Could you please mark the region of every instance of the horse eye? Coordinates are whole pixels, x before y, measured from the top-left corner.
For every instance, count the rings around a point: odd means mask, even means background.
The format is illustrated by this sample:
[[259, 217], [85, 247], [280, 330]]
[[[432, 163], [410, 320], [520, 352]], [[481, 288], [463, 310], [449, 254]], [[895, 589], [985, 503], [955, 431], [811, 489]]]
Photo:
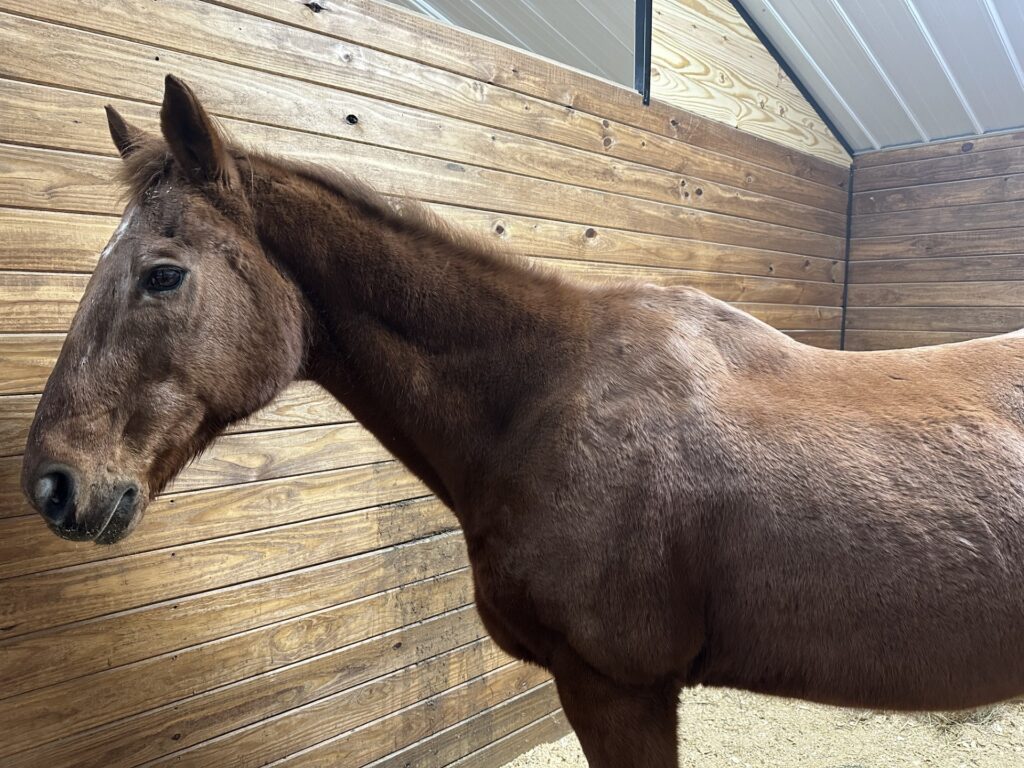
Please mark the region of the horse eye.
[[146, 290], [152, 292], [165, 292], [174, 290], [180, 286], [185, 276], [185, 270], [175, 266], [157, 266], [150, 270], [144, 278], [144, 285]]

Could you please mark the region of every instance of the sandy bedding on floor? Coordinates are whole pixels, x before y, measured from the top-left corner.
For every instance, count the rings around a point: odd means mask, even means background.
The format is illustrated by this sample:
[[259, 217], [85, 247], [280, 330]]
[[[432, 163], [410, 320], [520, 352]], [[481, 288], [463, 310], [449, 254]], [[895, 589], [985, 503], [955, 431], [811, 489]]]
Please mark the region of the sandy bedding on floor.
[[[847, 710], [726, 690], [697, 689], [684, 692], [680, 708], [680, 765], [689, 768], [903, 768], [926, 766], [933, 768], [1024, 768], [1024, 704], [1018, 703], [967, 713], [906, 715]], [[508, 764], [507, 768], [585, 768], [586, 764], [576, 736], [570, 735], [557, 742], [538, 747]]]

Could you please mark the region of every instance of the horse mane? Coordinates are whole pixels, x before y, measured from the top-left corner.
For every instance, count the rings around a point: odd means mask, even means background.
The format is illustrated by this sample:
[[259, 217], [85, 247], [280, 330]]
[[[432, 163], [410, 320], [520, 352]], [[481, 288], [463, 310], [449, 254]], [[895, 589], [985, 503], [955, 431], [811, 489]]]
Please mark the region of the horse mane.
[[404, 196], [389, 199], [366, 183], [348, 174], [329, 167], [250, 152], [247, 156], [249, 160], [256, 159], [317, 186], [333, 196], [343, 200], [364, 215], [393, 231], [410, 236], [427, 244], [448, 249], [456, 248], [460, 256], [472, 258], [487, 265], [529, 274], [562, 284], [567, 282], [565, 277], [554, 269], [537, 263], [485, 239], [478, 234], [453, 225], [415, 199]]
[[[437, 247], [456, 248], [460, 255], [503, 270], [512, 270], [563, 284], [567, 282], [562, 273], [500, 247], [477, 234], [452, 225], [418, 201], [405, 196], [395, 199], [386, 197], [367, 184], [343, 172], [320, 165], [292, 160], [245, 148], [233, 143], [228, 150], [240, 165], [249, 165], [250, 173], [255, 173], [254, 166], [264, 165], [312, 184], [353, 206], [361, 213], [393, 231], [404, 234]], [[170, 174], [174, 163], [173, 155], [161, 139], [146, 137], [138, 141], [132, 151], [124, 158], [118, 176], [128, 202], [138, 202]]]

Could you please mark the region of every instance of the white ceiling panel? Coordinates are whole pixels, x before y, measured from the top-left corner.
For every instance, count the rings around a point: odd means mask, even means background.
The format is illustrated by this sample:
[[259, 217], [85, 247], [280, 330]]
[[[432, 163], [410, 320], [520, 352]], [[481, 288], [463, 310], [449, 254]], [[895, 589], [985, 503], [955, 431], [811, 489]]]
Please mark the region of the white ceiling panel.
[[855, 151], [920, 143], [953, 137], [1024, 127], [1024, 0], [739, 0]]

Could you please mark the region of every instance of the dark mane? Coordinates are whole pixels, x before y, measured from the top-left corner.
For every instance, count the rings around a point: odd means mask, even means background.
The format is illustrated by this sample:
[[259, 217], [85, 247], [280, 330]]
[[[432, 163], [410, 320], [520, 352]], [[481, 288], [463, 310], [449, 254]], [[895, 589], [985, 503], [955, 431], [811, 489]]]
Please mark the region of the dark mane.
[[256, 159], [313, 184], [342, 199], [366, 216], [375, 220], [390, 229], [440, 247], [450, 248], [454, 246], [464, 256], [477, 257], [491, 265], [499, 265], [518, 271], [525, 271], [564, 283], [564, 277], [556, 271], [503, 248], [477, 235], [450, 224], [417, 200], [407, 197], [393, 199], [383, 195], [367, 184], [340, 171], [312, 164], [249, 152], [246, 157], [250, 160]]
[[[282, 158], [233, 145], [229, 151], [241, 166], [249, 166], [249, 173], [243, 172], [243, 179], [253, 171], [253, 165], [263, 164], [311, 183], [354, 206], [362, 213], [394, 231], [406, 234], [439, 247], [456, 248], [464, 256], [476, 257], [494, 266], [502, 266], [564, 283], [564, 277], [556, 271], [504, 249], [476, 234], [451, 225], [418, 201], [407, 197], [394, 199], [386, 197], [361, 181], [334, 169]], [[166, 144], [154, 138], [137, 143], [135, 149], [125, 158], [117, 178], [125, 189], [127, 202], [138, 202], [171, 173], [174, 160]]]

